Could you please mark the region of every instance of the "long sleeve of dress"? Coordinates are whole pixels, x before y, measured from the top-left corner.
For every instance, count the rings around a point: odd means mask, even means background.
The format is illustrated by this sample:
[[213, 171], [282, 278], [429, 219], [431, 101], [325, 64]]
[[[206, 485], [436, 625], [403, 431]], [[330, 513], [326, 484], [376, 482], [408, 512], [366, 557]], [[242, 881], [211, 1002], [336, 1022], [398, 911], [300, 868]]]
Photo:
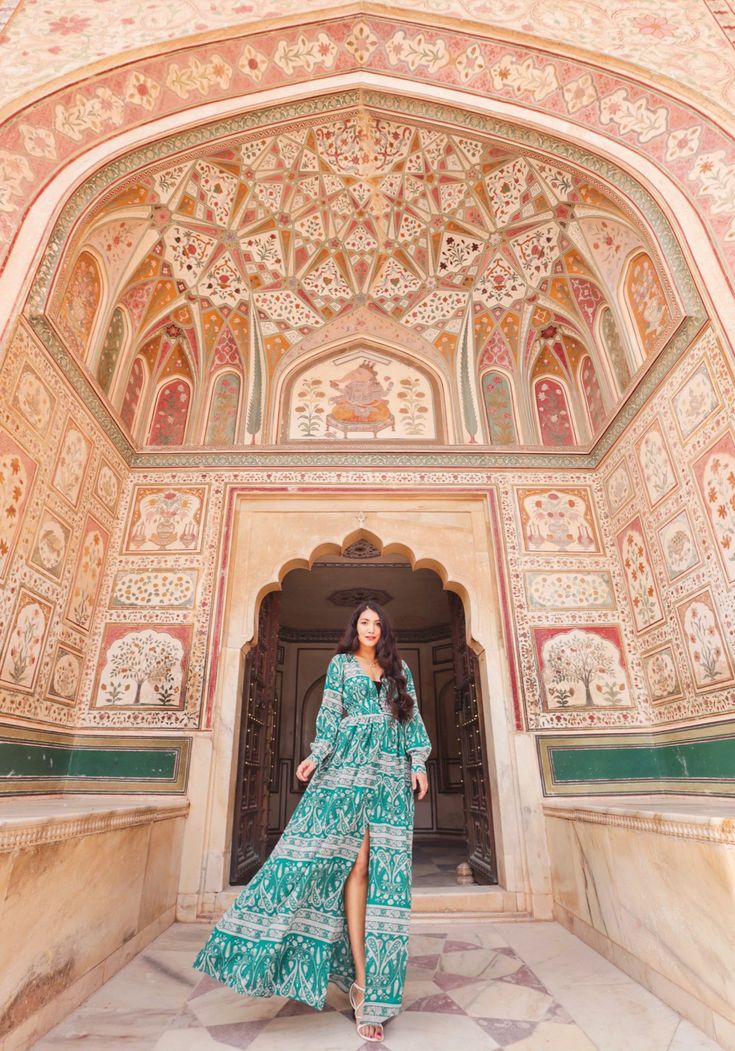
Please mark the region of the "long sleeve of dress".
[[403, 666], [407, 681], [407, 688], [414, 701], [413, 711], [410, 719], [404, 725], [406, 752], [410, 755], [412, 772], [426, 772], [426, 760], [431, 751], [432, 746], [419, 710], [416, 692], [412, 674], [409, 667], [404, 662]]
[[344, 710], [343, 699], [343, 670], [342, 659], [339, 655], [332, 658], [328, 666], [325, 683], [323, 697], [316, 721], [316, 736], [314, 741], [310, 743], [310, 754], [306, 757], [319, 766], [333, 751], [338, 730]]

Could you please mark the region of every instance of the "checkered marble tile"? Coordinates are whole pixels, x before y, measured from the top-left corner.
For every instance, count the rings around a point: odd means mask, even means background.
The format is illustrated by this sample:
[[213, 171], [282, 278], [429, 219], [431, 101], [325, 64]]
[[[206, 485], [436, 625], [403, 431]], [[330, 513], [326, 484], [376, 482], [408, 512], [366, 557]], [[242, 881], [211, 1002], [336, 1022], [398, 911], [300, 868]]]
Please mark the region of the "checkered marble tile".
[[[642, 1017], [641, 1043], [628, 1042], [624, 1051], [717, 1051], [715, 1044], [623, 974], [608, 985], [603, 971], [612, 966], [555, 924], [503, 924], [453, 921], [444, 928], [426, 922], [412, 926], [403, 1012], [386, 1023], [382, 1047], [389, 1051], [491, 1051], [503, 1047], [519, 1051], [616, 1051], [614, 1018], [629, 1013], [631, 995], [647, 1005], [648, 1019]], [[168, 930], [35, 1047], [40, 1051], [131, 1048], [135, 1051], [212, 1051], [216, 1049], [247, 1049], [251, 1051], [353, 1051], [371, 1046], [357, 1035], [347, 996], [331, 984], [323, 1012], [284, 998], [247, 998], [190, 969], [193, 955], [209, 934], [207, 925], [178, 925]], [[536, 972], [550, 947], [563, 965], [565, 952], [573, 969], [584, 965], [583, 956], [591, 954], [587, 967], [599, 960], [597, 982], [605, 982], [607, 1027], [592, 1027], [575, 1020], [564, 1004], [564, 985], [557, 996]], [[536, 970], [523, 956], [540, 961]]]

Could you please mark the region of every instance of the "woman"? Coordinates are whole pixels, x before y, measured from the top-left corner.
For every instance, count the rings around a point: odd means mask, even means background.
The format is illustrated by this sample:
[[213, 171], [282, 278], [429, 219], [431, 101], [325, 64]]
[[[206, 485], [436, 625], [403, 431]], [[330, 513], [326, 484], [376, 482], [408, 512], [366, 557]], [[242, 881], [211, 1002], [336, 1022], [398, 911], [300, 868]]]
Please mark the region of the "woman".
[[378, 1043], [383, 1037], [382, 1022], [400, 1011], [407, 964], [408, 927], [411, 902], [411, 861], [415, 789], [421, 800], [428, 791], [425, 761], [432, 748], [419, 711], [411, 672], [398, 654], [392, 629], [384, 611], [375, 602], [363, 602], [357, 607], [329, 665], [310, 755], [297, 766], [297, 777], [310, 782], [271, 855], [222, 918], [193, 963], [196, 968], [249, 996], [288, 996], [322, 1009], [330, 979], [350, 995], [359, 1036]]

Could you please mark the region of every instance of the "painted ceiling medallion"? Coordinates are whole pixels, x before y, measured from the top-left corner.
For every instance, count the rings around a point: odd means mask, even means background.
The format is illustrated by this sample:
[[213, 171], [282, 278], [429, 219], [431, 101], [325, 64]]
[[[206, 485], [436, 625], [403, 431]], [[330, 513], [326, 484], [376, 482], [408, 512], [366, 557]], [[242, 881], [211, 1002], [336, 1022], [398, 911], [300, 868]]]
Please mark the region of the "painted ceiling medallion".
[[353, 559], [373, 559], [379, 557], [380, 552], [368, 539], [362, 538], [345, 547], [342, 553], [344, 558]]
[[338, 607], [353, 607], [364, 601], [374, 601], [381, 605], [385, 605], [393, 601], [393, 596], [386, 591], [378, 589], [355, 587], [356, 588], [343, 589], [332, 592], [327, 597], [327, 601]]

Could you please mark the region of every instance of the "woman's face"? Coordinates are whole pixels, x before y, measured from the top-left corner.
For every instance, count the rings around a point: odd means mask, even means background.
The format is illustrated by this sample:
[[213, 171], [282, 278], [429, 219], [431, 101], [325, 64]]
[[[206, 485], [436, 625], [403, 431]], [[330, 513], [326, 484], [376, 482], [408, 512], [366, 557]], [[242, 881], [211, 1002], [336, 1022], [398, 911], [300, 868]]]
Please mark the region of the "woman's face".
[[380, 638], [381, 632], [381, 626], [380, 619], [377, 613], [369, 609], [365, 609], [360, 615], [356, 624], [358, 639], [361, 646], [370, 649], [376, 646]]

